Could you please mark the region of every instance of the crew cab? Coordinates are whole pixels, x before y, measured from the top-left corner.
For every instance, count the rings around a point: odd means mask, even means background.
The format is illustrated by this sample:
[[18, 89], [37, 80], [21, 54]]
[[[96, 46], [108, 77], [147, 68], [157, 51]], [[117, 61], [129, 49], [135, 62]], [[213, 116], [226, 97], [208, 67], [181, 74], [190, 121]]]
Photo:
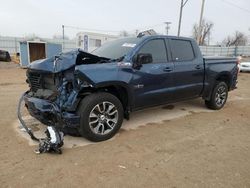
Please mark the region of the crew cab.
[[153, 106], [161, 105], [200, 97], [204, 100], [207, 107], [211, 109], [218, 110], [224, 106], [227, 100], [228, 92], [236, 88], [238, 69], [236, 58], [204, 58], [195, 40], [189, 38], [154, 35], [119, 39], [105, 44], [91, 53], [84, 52], [80, 49], [60, 54], [52, 58], [40, 60], [31, 63], [27, 71], [27, 82], [31, 88], [24, 95], [25, 104], [30, 114], [37, 119], [46, 125], [60, 127], [75, 130], [82, 136], [92, 141], [103, 141], [108, 139], [115, 135], [121, 126], [124, 118], [129, 119], [129, 114], [134, 111], [139, 110]]

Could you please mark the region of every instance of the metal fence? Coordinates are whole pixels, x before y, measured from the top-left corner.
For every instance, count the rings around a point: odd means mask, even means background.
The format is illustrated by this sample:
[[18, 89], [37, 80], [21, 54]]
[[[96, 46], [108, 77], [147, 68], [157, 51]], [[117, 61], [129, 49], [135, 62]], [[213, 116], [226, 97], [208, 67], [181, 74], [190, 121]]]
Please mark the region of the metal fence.
[[207, 46], [200, 46], [201, 51], [203, 55], [208, 56], [237, 56], [241, 55], [246, 56], [250, 56], [250, 46], [239, 46], [225, 47]]
[[[20, 42], [23, 41], [27, 40], [26, 38], [16, 37], [1, 37], [0, 35], [0, 49], [5, 50], [12, 54], [15, 53], [19, 53], [20, 51]], [[68, 51], [73, 49], [76, 48], [76, 40], [64, 40], [63, 42], [63, 39], [55, 39], [41, 38], [42, 41], [50, 42], [51, 43], [62, 44], [63, 46], [63, 51]]]
[[10, 53], [15, 53], [20, 52], [20, 49], [19, 42], [23, 40], [22, 38], [14, 37], [0, 37], [0, 49], [8, 51]]
[[[250, 46], [227, 47], [207, 46], [200, 46], [203, 55], [208, 56], [237, 56], [239, 55], [250, 56]], [[0, 49], [6, 50], [10, 52], [11, 54], [14, 53], [20, 52], [20, 46], [18, 42], [27, 40], [25, 38], [15, 37], [1, 37], [0, 35]], [[40, 40], [42, 40], [53, 43], [62, 44], [63, 46], [63, 51], [68, 51], [73, 49], [76, 48], [77, 41], [75, 40], [70, 40], [54, 39], [43, 38]]]

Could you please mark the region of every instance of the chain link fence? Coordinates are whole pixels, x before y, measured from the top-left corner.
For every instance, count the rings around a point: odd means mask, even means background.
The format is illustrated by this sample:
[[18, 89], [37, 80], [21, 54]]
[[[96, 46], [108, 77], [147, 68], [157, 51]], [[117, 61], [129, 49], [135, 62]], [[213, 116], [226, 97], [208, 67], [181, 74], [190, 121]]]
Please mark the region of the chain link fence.
[[249, 57], [250, 55], [250, 46], [236, 46], [226, 47], [208, 46], [200, 46], [201, 51], [203, 55], [208, 56], [238, 56], [240, 55]]

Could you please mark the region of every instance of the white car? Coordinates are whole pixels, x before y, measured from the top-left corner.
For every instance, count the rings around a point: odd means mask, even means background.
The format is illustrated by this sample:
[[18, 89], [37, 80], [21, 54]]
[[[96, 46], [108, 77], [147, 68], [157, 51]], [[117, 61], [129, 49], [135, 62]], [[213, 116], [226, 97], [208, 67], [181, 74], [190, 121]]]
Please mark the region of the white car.
[[239, 68], [240, 72], [250, 72], [250, 62], [243, 62], [239, 63]]

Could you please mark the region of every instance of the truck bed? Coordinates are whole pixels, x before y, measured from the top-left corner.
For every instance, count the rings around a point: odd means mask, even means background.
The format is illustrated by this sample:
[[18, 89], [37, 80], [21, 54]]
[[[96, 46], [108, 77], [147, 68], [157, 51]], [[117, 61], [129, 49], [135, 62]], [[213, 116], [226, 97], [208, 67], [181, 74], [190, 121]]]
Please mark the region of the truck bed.
[[239, 60], [235, 57], [227, 57], [217, 56], [219, 57], [213, 56], [204, 56], [203, 58], [206, 64], [207, 63], [221, 63], [225, 62], [226, 63], [232, 62], [236, 62]]

